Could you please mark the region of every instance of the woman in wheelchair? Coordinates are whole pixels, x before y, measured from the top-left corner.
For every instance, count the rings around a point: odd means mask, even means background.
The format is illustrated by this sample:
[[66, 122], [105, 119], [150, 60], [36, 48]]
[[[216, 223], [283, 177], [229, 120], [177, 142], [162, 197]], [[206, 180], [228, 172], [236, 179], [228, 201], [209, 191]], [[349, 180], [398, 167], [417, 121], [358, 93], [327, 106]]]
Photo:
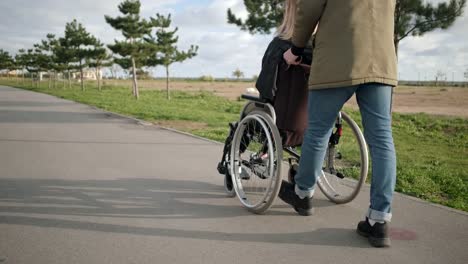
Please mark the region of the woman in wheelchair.
[[[307, 110], [308, 88], [307, 86], [312, 58], [312, 41], [306, 49], [301, 59], [301, 64], [290, 66], [283, 60], [283, 54], [292, 46], [291, 39], [295, 20], [296, 0], [285, 0], [284, 15], [282, 23], [278, 28], [275, 36], [268, 46], [262, 60], [262, 68], [256, 83], [256, 87], [260, 94], [260, 101], [267, 102], [273, 106], [276, 118], [275, 122], [280, 134], [283, 147], [296, 147], [301, 145], [306, 127], [307, 121]], [[260, 177], [264, 170], [260, 173], [259, 165], [263, 165], [268, 157], [266, 147], [263, 147], [264, 150], [256, 155], [252, 160], [252, 164], [259, 166], [254, 166], [253, 173]], [[255, 131], [246, 130], [242, 139], [241, 152], [244, 152], [250, 142], [249, 135], [253, 135]], [[241, 174], [243, 179], [250, 179], [249, 173], [242, 169]], [[261, 131], [257, 123], [257, 127], [250, 127], [250, 129]], [[264, 133], [260, 135], [265, 137]]]
[[285, 0], [283, 23], [277, 29], [276, 36], [269, 45], [262, 59], [262, 68], [256, 83], [256, 87], [260, 94], [260, 98], [269, 102], [273, 105], [276, 116], [276, 124], [279, 130], [283, 140], [283, 146], [289, 146], [293, 147], [301, 145], [307, 122], [308, 81], [312, 56], [312, 39], [301, 58], [301, 64], [289, 66], [283, 59], [283, 55], [292, 45], [291, 40], [295, 21], [296, 7], [296, 0]]
[[[276, 35], [267, 48], [262, 60], [261, 71], [256, 83], [256, 87], [260, 94], [259, 98], [243, 95], [242, 98], [261, 104], [268, 104], [274, 107], [268, 111], [274, 112], [275, 124], [279, 131], [283, 147], [296, 147], [301, 145], [307, 122], [307, 106], [308, 90], [307, 86], [312, 56], [312, 40], [305, 51], [299, 66], [289, 66], [283, 59], [283, 53], [292, 47], [291, 39], [295, 20], [296, 0], [286, 0], [284, 8], [284, 18], [277, 30]], [[218, 166], [218, 170], [221, 174], [226, 175], [225, 184], [227, 192], [235, 196], [228, 166], [228, 158], [234, 132], [237, 127], [237, 123], [231, 123], [230, 132], [225, 144], [222, 159]], [[265, 178], [265, 163], [268, 158], [267, 146], [263, 146], [261, 150], [251, 156], [248, 162], [253, 174], [261, 178]], [[239, 148], [240, 153], [244, 153], [249, 146], [253, 135], [258, 135], [257, 141], [263, 142], [266, 135], [258, 122], [244, 130]], [[241, 179], [250, 180], [250, 176], [243, 166], [240, 170]]]
[[[312, 57], [313, 40], [309, 41], [297, 65], [288, 65], [283, 58], [283, 54], [293, 46], [291, 41], [296, 15], [296, 0], [285, 0], [284, 17], [275, 37], [268, 46], [262, 60], [262, 66], [256, 85], [261, 97], [241, 96], [248, 101], [241, 113], [240, 120], [230, 124], [230, 131], [225, 143], [221, 160], [218, 164], [218, 172], [224, 176], [224, 187], [229, 196], [237, 195], [241, 203], [249, 210], [255, 213], [265, 213], [278, 195], [282, 181], [283, 149], [289, 156], [289, 181], [293, 182], [301, 155], [293, 148], [301, 146], [307, 126], [308, 82]], [[356, 123], [344, 113], [340, 112], [336, 119], [335, 128], [330, 138], [323, 167], [323, 176], [316, 182], [326, 197], [336, 203], [347, 203], [355, 198], [367, 176], [368, 161], [364, 138]]]

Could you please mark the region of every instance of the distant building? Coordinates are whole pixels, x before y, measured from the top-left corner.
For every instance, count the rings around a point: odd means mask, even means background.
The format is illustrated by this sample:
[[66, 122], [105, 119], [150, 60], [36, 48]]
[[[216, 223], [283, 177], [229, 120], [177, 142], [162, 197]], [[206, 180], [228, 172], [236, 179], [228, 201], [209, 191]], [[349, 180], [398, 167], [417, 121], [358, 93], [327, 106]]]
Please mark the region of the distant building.
[[[99, 71], [97, 75], [96, 72], [96, 70], [92, 69], [84, 69], [83, 72], [83, 79], [86, 80], [93, 80], [102, 79], [102, 71]], [[80, 80], [81, 78], [81, 73], [79, 72], [74, 72], [76, 73], [72, 73], [72, 78]]]
[[9, 71], [8, 70], [7, 75], [12, 76], [17, 76], [21, 74], [21, 71], [15, 70], [11, 70], [13, 71]]

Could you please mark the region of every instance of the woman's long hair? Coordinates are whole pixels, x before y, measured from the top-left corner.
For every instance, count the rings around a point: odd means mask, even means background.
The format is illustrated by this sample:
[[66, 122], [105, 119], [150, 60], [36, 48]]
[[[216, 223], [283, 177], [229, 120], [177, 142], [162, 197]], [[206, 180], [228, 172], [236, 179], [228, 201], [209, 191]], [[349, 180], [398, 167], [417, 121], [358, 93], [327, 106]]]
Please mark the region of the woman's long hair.
[[282, 24], [278, 27], [276, 34], [279, 38], [286, 40], [290, 40], [292, 37], [294, 29], [294, 26], [296, 18], [296, 0], [285, 0], [284, 7], [284, 12]]

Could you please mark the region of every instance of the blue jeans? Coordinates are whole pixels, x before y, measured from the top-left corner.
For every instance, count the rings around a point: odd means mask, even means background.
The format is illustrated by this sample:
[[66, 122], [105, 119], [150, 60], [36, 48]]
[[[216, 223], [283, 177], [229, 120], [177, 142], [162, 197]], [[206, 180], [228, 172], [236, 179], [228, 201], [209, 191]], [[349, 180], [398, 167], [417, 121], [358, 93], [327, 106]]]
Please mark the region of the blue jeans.
[[322, 166], [330, 136], [338, 113], [346, 102], [355, 92], [362, 117], [365, 138], [369, 146], [372, 163], [372, 176], [370, 196], [370, 207], [366, 216], [375, 221], [391, 221], [391, 207], [396, 178], [396, 157], [391, 128], [391, 113], [392, 87], [386, 85], [373, 83], [348, 87], [317, 90], [311, 90], [309, 94], [308, 109], [308, 126], [304, 138], [298, 173], [295, 178], [296, 182], [296, 193], [302, 197], [312, 195], [318, 177], [322, 176]]

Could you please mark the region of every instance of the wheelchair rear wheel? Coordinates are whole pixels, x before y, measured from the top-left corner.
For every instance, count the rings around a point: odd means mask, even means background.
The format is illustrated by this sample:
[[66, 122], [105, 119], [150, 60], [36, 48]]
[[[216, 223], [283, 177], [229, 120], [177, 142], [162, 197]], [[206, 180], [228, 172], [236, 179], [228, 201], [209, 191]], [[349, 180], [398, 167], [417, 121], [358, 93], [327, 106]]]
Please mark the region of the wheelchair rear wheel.
[[257, 111], [253, 111], [243, 118], [239, 123], [233, 137], [230, 159], [230, 170], [234, 189], [242, 205], [252, 212], [259, 214], [263, 213], [269, 209], [277, 196], [280, 188], [281, 182], [282, 148], [281, 138], [277, 128], [270, 116], [263, 112]]
[[326, 197], [331, 201], [338, 204], [347, 203], [351, 201], [357, 196], [366, 180], [368, 172], [368, 153], [365, 139], [360, 129], [354, 120], [353, 120], [345, 113], [341, 112], [340, 116], [341, 122], [341, 129], [339, 142], [329, 143], [326, 154], [323, 167], [322, 175], [317, 182], [319, 187]]

